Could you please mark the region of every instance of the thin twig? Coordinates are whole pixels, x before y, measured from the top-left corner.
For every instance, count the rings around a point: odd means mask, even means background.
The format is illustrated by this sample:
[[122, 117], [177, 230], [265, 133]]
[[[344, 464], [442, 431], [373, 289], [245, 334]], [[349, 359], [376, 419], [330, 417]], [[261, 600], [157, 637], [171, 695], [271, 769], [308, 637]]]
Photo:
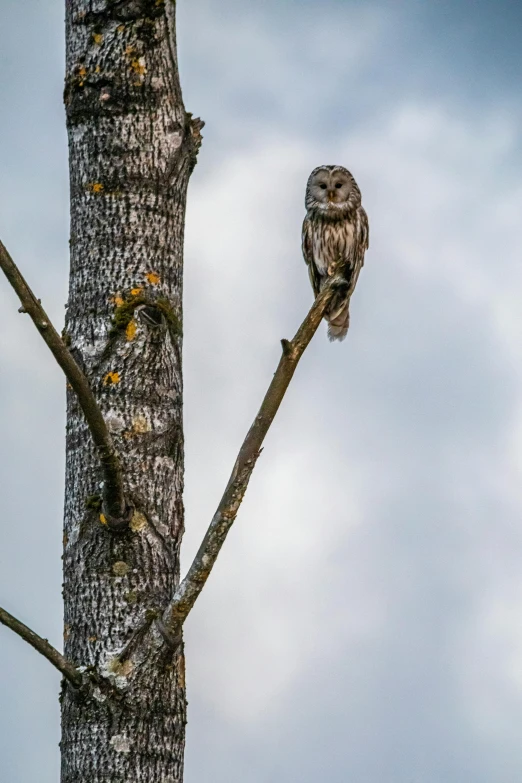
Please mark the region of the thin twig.
[[22, 305], [20, 311], [28, 314], [51, 351], [77, 396], [98, 452], [104, 475], [104, 508], [109, 526], [116, 528], [125, 526], [126, 505], [123, 490], [123, 483], [120, 462], [101, 411], [86, 377], [50, 321], [39, 301], [33, 293], [6, 249], [0, 240], [0, 266], [20, 300]]
[[82, 686], [82, 675], [68, 660], [45, 639], [41, 637], [5, 610], [0, 607], [0, 622], [9, 628], [32, 646], [36, 650], [46, 658], [52, 665], [56, 667], [69, 682], [76, 687]]
[[205, 584], [237, 514], [245, 493], [264, 440], [277, 412], [300, 359], [318, 328], [336, 287], [340, 281], [333, 277], [323, 288], [292, 341], [282, 340], [282, 354], [278, 366], [255, 419], [240, 449], [233, 471], [221, 500], [189, 571], [178, 587], [159, 624], [163, 638], [174, 648], [179, 644], [181, 628]]

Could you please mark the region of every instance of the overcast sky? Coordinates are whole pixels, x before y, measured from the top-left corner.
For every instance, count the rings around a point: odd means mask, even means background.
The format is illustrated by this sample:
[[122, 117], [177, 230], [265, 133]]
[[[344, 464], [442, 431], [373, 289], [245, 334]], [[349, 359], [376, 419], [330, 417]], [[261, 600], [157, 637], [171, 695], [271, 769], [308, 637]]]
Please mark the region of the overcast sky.
[[[283, 781], [346, 783], [513, 783], [522, 779], [522, 291], [521, 4], [491, 0], [359, 2], [348, 0], [180, 0], [178, 27], [181, 75], [187, 109], [206, 119], [204, 146], [190, 186], [186, 244], [185, 403], [187, 464], [185, 568], [213, 513], [241, 442], [278, 360], [281, 337], [291, 337], [312, 299], [299, 248], [306, 176], [319, 163], [347, 165], [359, 183], [370, 219], [371, 245], [352, 305], [351, 329], [344, 344], [329, 344], [323, 326], [307, 352], [266, 444], [235, 528], [186, 629], [189, 713], [186, 783], [261, 783]], [[0, 537], [0, 603], [61, 648], [61, 532], [65, 422], [63, 378], [4, 280], [0, 280], [0, 463], [2, 510]], [[68, 175], [63, 106], [63, 10], [61, 0], [0, 0], [0, 235], [57, 324], [63, 324], [68, 268]], [[59, 775], [58, 674], [10, 631], [0, 628], [0, 778], [7, 783], [56, 783]]]

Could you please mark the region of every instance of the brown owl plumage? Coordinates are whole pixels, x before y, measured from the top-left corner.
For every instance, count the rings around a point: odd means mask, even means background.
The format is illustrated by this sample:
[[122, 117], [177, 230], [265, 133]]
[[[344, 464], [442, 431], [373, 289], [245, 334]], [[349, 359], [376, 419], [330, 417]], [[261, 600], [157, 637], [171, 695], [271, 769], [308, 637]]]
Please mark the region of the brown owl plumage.
[[348, 332], [350, 298], [355, 288], [364, 260], [364, 255], [369, 245], [369, 227], [367, 215], [361, 204], [361, 194], [358, 186], [350, 172], [342, 166], [321, 166], [313, 170], [307, 183], [305, 204], [307, 211], [302, 230], [302, 248], [314, 293], [317, 297], [325, 280], [334, 274], [339, 275], [341, 281], [325, 315], [328, 325], [329, 340], [343, 340]]

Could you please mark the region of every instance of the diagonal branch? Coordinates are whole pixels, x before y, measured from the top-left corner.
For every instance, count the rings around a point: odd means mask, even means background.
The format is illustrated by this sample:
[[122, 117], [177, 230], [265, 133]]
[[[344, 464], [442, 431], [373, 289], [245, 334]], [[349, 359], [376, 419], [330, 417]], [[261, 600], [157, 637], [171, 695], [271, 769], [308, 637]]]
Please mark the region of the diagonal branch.
[[97, 449], [104, 475], [104, 507], [109, 525], [114, 528], [127, 526], [125, 520], [126, 506], [123, 490], [122, 474], [119, 459], [103, 416], [87, 379], [51, 322], [40, 303], [31, 290], [6, 249], [0, 240], [0, 266], [23, 305], [20, 311], [28, 313], [65, 375], [76, 394]]
[[29, 628], [5, 610], [0, 607], [0, 622], [9, 628], [32, 646], [36, 650], [49, 660], [52, 665], [56, 667], [69, 682], [76, 687], [82, 686], [82, 676], [72, 663], [66, 660], [62, 654], [57, 650], [45, 639], [39, 636]]
[[221, 500], [189, 571], [178, 587], [158, 626], [166, 642], [174, 648], [179, 644], [182, 626], [204, 586], [214, 565], [228, 533], [236, 517], [258, 457], [261, 451], [261, 446], [279, 408], [300, 359], [315, 333], [321, 321], [339, 281], [337, 277], [329, 280], [315, 301], [292, 341], [282, 340], [283, 352], [278, 366], [255, 419], [240, 449], [233, 471]]

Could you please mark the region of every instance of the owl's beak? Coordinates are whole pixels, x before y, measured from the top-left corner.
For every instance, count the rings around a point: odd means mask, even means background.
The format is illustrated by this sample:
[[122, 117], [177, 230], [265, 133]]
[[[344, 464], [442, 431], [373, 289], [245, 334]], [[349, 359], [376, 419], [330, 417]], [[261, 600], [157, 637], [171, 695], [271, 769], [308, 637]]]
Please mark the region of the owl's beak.
[[331, 190], [329, 190], [328, 193], [328, 201], [330, 202], [334, 202], [335, 200], [335, 191]]

